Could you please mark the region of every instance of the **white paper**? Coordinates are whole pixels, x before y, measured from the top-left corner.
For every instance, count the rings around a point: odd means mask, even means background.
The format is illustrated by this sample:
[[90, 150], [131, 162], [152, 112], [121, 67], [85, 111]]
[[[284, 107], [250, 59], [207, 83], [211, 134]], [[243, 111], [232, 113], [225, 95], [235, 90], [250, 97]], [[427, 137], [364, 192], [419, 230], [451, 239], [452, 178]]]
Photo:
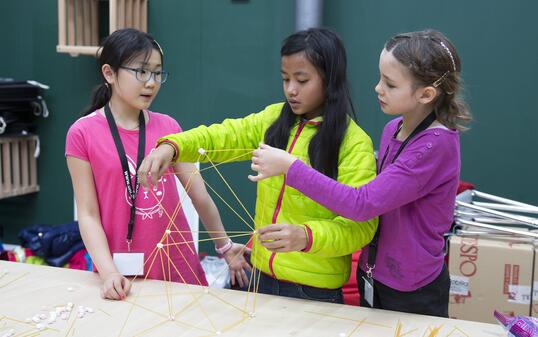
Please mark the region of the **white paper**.
[[509, 285], [509, 291], [508, 302], [510, 303], [523, 304], [527, 305], [530, 304], [531, 300], [531, 288], [530, 286], [522, 285]]
[[144, 275], [144, 269], [143, 271], [144, 261], [144, 253], [113, 253], [113, 260], [119, 273], [125, 276]]
[[469, 291], [469, 278], [464, 276], [452, 275], [450, 275], [450, 294], [467, 296]]

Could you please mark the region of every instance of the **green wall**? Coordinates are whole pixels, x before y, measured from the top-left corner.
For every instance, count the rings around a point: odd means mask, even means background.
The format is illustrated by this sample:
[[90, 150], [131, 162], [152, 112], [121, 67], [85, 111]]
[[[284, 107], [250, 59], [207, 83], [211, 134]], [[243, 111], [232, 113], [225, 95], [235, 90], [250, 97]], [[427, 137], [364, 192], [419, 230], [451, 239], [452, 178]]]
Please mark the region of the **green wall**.
[[[475, 183], [479, 190], [538, 205], [536, 169], [538, 158], [532, 130], [538, 128], [538, 109], [535, 97], [535, 82], [538, 77], [538, 28], [535, 23], [538, 2], [532, 0], [510, 1], [470, 1], [325, 0], [324, 23], [340, 32], [347, 46], [351, 83], [360, 123], [377, 145], [382, 127], [388, 119], [379, 109], [373, 89], [378, 77], [378, 56], [385, 40], [395, 33], [432, 27], [445, 32], [457, 46], [462, 59], [467, 98], [475, 119], [471, 130], [462, 136], [462, 179]], [[227, 117], [238, 117], [259, 110], [268, 104], [282, 99], [279, 69], [279, 50], [282, 39], [294, 30], [294, 0], [149, 0], [149, 30], [163, 46], [166, 66], [172, 74], [151, 109], [173, 115], [186, 130], [202, 123], [212, 123]], [[72, 219], [72, 189], [63, 153], [66, 130], [89, 101], [91, 89], [98, 81], [95, 58], [85, 56], [76, 58], [56, 53], [57, 35], [57, 0], [1, 0], [0, 5], [1, 52], [0, 77], [37, 80], [52, 86], [46, 95], [51, 117], [40, 121], [41, 155], [39, 159], [40, 193], [0, 201], [0, 223], [5, 228], [5, 241], [14, 242], [21, 227], [36, 223], [63, 223]], [[245, 178], [250, 172], [248, 163], [224, 165], [223, 172], [249, 210], [253, 211], [255, 186]], [[225, 225], [231, 229], [245, 228], [238, 219], [217, 202], [223, 211]], [[208, 182], [225, 192], [220, 179], [208, 173]], [[232, 200], [231, 194], [224, 193], [226, 200]], [[209, 249], [210, 245], [203, 245], [202, 250]]]
[[348, 48], [349, 68], [354, 98], [360, 110], [359, 122], [378, 145], [382, 125], [389, 119], [380, 111], [373, 88], [378, 80], [378, 57], [384, 42], [395, 33], [432, 28], [442, 31], [454, 42], [462, 60], [462, 70], [465, 88], [465, 97], [470, 106], [474, 121], [471, 125], [471, 130], [461, 136], [462, 170], [462, 179], [474, 183], [478, 190], [533, 204], [538, 206], [538, 141], [533, 130], [538, 129], [538, 102], [536, 98], [536, 79], [538, 75], [538, 28], [535, 15], [538, 11], [538, 2], [530, 0], [518, 1], [501, 0], [493, 1], [466, 1], [462, 0], [442, 1], [352, 0], [326, 0], [325, 5], [325, 24], [336, 28], [341, 34]]
[[73, 194], [63, 152], [67, 129], [85, 105], [89, 103], [89, 94], [97, 79], [95, 59], [89, 57], [73, 58], [65, 54], [56, 54], [57, 34], [57, 12], [56, 1], [2, 1], [0, 5], [0, 23], [1, 35], [0, 76], [18, 79], [34, 79], [52, 87], [44, 94], [50, 113], [49, 118], [40, 120], [38, 130], [41, 142], [41, 152], [38, 162], [38, 179], [41, 191], [31, 195], [0, 200], [0, 225], [4, 226], [5, 242], [16, 242], [16, 236], [21, 227], [36, 223], [59, 224], [73, 219]]

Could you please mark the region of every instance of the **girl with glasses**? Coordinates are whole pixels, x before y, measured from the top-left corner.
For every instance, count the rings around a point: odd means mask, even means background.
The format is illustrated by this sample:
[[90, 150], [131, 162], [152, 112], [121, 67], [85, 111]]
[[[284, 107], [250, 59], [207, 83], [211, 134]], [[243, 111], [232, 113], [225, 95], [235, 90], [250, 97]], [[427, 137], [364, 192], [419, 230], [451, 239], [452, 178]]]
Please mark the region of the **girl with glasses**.
[[242, 268], [251, 269], [240, 253], [245, 250], [241, 244], [233, 244], [226, 235], [217, 208], [207, 192], [203, 180], [196, 173], [196, 167], [189, 163], [175, 163], [150, 191], [139, 191], [136, 171], [143, 157], [149, 154], [158, 139], [167, 134], [181, 132], [181, 127], [169, 116], [147, 110], [169, 75], [164, 69], [162, 50], [157, 42], [147, 34], [134, 29], [123, 29], [114, 32], [104, 40], [98, 59], [102, 83], [94, 92], [91, 106], [70, 128], [67, 135], [65, 153], [75, 195], [81, 235], [102, 280], [101, 296], [110, 299], [124, 299], [130, 290], [131, 282], [125, 275], [143, 275], [148, 278], [202, 285], [208, 285], [193, 243], [192, 234], [183, 210], [178, 207], [180, 200], [173, 171], [185, 187], [202, 221], [215, 239], [216, 249], [224, 256], [230, 267], [232, 284], [238, 282], [241, 286], [248, 280]]

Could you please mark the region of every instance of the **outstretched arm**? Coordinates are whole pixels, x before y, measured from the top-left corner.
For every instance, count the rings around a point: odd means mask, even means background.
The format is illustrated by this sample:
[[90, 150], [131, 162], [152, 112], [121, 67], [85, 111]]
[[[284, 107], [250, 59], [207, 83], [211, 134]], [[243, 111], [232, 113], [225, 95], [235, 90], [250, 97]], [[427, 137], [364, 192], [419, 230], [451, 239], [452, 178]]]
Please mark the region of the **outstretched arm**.
[[261, 112], [251, 114], [243, 118], [227, 119], [222, 122], [208, 126], [203, 125], [187, 131], [168, 135], [160, 139], [157, 148], [145, 158], [138, 171], [140, 182], [144, 188], [148, 188], [150, 183], [156, 181], [173, 162], [221, 162], [242, 161], [250, 159], [251, 151], [255, 149], [263, 138], [265, 130], [280, 113], [283, 104], [272, 104]]
[[278, 174], [286, 174], [286, 184], [300, 191], [311, 199], [315, 201], [339, 215], [357, 221], [364, 221], [397, 208], [421, 197], [430, 191], [423, 186], [429, 186], [430, 179], [444, 180], [440, 175], [441, 169], [454, 154], [452, 145], [436, 144], [435, 152], [426, 146], [427, 140], [409, 144], [395, 162], [387, 167], [374, 179], [365, 185], [358, 187], [349, 186], [328, 177], [282, 151], [265, 145], [254, 153], [252, 168], [259, 172], [257, 176], [251, 177], [251, 180], [260, 180]]

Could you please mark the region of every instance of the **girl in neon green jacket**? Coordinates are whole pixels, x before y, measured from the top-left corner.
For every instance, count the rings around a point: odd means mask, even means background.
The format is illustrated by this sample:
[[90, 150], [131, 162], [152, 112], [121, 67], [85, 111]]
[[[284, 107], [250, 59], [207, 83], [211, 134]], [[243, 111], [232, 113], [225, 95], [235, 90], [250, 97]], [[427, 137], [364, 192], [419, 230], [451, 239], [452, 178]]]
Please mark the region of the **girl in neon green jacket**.
[[[346, 78], [346, 55], [342, 42], [335, 33], [326, 29], [310, 29], [292, 34], [284, 41], [281, 51], [281, 71], [286, 102], [269, 105], [260, 112], [238, 119], [227, 119], [219, 124], [198, 127], [182, 133], [170, 135], [161, 139], [156, 149], [141, 164], [138, 174], [142, 185], [146, 188], [157, 179], [170, 162], [208, 160], [204, 156], [200, 159], [199, 148], [205, 149], [213, 162], [250, 159], [242, 149], [255, 149], [261, 141], [287, 151], [322, 173], [352, 187], [358, 187], [375, 178], [375, 162], [371, 138], [349, 117], [353, 110]], [[357, 222], [338, 216], [285, 184], [283, 175], [260, 181], [257, 186], [255, 221], [256, 232], [268, 240], [263, 245], [257, 240], [253, 241], [252, 262], [256, 270], [262, 271], [258, 292], [294, 297], [342, 303], [341, 286], [350, 278], [351, 254], [370, 242], [377, 228], [377, 218], [362, 222]]]

